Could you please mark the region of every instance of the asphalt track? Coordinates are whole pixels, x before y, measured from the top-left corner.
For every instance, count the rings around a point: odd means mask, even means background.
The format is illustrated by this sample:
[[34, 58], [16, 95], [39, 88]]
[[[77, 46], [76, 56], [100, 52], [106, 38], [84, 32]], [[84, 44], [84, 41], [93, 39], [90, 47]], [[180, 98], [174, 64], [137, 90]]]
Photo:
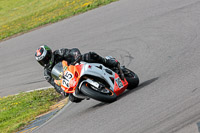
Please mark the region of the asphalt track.
[[197, 127], [195, 123], [200, 121], [200, 35], [200, 0], [121, 0], [111, 4], [42, 28], [0, 43], [0, 96], [3, 96], [46, 86], [50, 86], [44, 81], [42, 68], [37, 63], [34, 58], [34, 53], [37, 47], [43, 44], [47, 44], [54, 49], [66, 47], [69, 48], [75, 47], [79, 48], [82, 52], [94, 51], [104, 56], [111, 55], [115, 57], [123, 64], [134, 71], [139, 75], [141, 82], [139, 87], [135, 90], [127, 92], [120, 96], [116, 102], [109, 104], [105, 104], [94, 100], [84, 101], [78, 104], [71, 104], [55, 117], [37, 130], [34, 132], [47, 133], [67, 133], [69, 132], [76, 133], [172, 133], [176, 132], [183, 133], [189, 133], [198, 132]]

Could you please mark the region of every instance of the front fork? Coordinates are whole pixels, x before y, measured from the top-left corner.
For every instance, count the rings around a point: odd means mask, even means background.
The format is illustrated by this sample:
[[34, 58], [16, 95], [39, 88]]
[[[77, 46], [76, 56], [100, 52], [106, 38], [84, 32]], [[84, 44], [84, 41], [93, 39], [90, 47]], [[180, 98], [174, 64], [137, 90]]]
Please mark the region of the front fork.
[[93, 81], [94, 80], [88, 79], [84, 80], [79, 84], [79, 87], [78, 85], [74, 93], [73, 94], [75, 97], [84, 99], [88, 99], [90, 97], [83, 95], [80, 91], [80, 89], [83, 83], [88, 83], [93, 86], [97, 88], [99, 88], [99, 84], [98, 83]]

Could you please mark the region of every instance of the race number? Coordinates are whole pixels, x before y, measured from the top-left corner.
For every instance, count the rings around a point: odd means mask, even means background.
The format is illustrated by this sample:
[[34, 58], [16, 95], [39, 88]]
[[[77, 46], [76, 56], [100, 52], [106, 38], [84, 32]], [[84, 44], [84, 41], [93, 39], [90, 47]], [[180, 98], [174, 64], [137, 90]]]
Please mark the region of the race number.
[[66, 71], [64, 75], [65, 79], [67, 80], [71, 80], [72, 79], [74, 75], [69, 71]]
[[62, 81], [62, 85], [68, 88], [70, 87], [69, 84], [69, 82], [67, 80], [63, 79]]
[[123, 87], [123, 83], [121, 82], [120, 78], [117, 78], [116, 81], [117, 84], [120, 89]]
[[74, 76], [70, 71], [66, 71], [64, 75], [64, 79], [63, 79], [62, 83], [65, 87], [70, 88], [69, 81], [70, 83], [70, 81]]

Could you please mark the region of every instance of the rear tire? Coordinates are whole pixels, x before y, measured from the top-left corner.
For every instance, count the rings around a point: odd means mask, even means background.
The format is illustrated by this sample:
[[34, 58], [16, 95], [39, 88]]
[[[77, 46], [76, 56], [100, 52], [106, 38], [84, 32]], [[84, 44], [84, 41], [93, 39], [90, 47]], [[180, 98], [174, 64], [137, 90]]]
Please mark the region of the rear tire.
[[109, 103], [116, 101], [117, 97], [117, 95], [115, 93], [108, 89], [112, 94], [110, 95], [104, 94], [93, 89], [89, 87], [87, 86], [89, 85], [85, 85], [88, 83], [83, 83], [81, 89], [81, 91], [84, 95], [89, 96], [89, 97], [94, 99], [100, 101], [104, 102]]
[[128, 81], [128, 84], [129, 82], [127, 89], [131, 90], [132, 89], [136, 88], [139, 84], [139, 77], [136, 75], [138, 74], [136, 74], [130, 70], [126, 68], [123, 70], [126, 80]]

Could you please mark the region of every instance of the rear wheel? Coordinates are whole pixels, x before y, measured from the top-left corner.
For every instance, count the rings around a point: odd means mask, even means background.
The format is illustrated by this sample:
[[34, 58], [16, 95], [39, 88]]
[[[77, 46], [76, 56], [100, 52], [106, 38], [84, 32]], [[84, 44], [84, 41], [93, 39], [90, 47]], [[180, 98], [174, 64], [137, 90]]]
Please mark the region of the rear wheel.
[[111, 90], [106, 87], [102, 88], [100, 89], [102, 90], [99, 90], [93, 86], [87, 83], [83, 83], [81, 88], [81, 92], [85, 95], [89, 96], [89, 97], [94, 99], [100, 101], [108, 103], [114, 102], [117, 98], [117, 95]]
[[138, 74], [136, 74], [130, 70], [126, 68], [123, 69], [123, 70], [125, 77], [129, 84], [128, 85], [127, 89], [131, 90], [132, 89], [136, 88], [139, 84], [139, 79], [137, 75]]

